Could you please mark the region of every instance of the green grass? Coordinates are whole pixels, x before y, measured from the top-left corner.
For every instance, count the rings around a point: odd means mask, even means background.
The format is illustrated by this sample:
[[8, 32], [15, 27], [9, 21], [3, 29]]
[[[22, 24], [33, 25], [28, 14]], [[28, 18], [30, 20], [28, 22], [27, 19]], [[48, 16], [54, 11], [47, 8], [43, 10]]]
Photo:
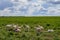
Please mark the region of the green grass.
[[[48, 16], [46, 17], [0, 17], [0, 40], [60, 40], [60, 16], [58, 17], [51, 17], [53, 16], [49, 17]], [[7, 31], [5, 25], [8, 24], [17, 24], [21, 25], [26, 24], [30, 25], [31, 28], [29, 32], [21, 31], [23, 32], [18, 32], [18, 33], [11, 31], [12, 32]], [[36, 32], [34, 28], [37, 24], [39, 24], [44, 27], [44, 30], [53, 29], [56, 31], [50, 33], [46, 32], [42, 32], [38, 37], [36, 34]], [[48, 25], [49, 25], [49, 26], [48, 27]], [[23, 30], [23, 29], [22, 28], [22, 30]]]

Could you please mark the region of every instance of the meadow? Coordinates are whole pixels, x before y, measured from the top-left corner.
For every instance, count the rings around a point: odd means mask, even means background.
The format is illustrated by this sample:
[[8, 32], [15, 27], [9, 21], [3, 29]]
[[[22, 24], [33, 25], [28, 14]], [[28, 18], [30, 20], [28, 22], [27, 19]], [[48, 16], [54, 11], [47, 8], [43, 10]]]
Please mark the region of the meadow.
[[[0, 40], [60, 40], [60, 16], [56, 17], [58, 16], [50, 16], [52, 17], [46, 16], [43, 16], [39, 17], [0, 17]], [[22, 28], [22, 32], [21, 32], [7, 31], [6, 29], [6, 25], [9, 24], [20, 24], [18, 25], [28, 24], [29, 25], [31, 29], [27, 32], [23, 31], [23, 30]], [[41, 32], [38, 37], [36, 34], [36, 32], [34, 28], [37, 24], [38, 26], [38, 24], [44, 27], [44, 31], [47, 31], [49, 29], [53, 29], [55, 31], [53, 32]]]

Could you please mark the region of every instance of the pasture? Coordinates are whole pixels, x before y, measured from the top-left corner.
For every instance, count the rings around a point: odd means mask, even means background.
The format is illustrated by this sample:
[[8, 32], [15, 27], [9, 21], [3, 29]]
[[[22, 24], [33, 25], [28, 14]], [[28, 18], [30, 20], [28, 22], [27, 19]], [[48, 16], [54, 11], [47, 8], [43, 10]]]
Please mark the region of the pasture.
[[[56, 16], [47, 17], [49, 16], [42, 16], [40, 17], [0, 17], [0, 40], [60, 40], [60, 16], [56, 17]], [[28, 32], [25, 32], [23, 28], [21, 29], [22, 31], [21, 32], [17, 32], [11, 31], [6, 30], [6, 25], [8, 24], [15, 24], [22, 25], [26, 24], [30, 26], [30, 28]], [[36, 25], [40, 25], [44, 27], [44, 31], [42, 31], [37, 37], [37, 33], [34, 28]], [[53, 32], [45, 32], [49, 29], [53, 29], [55, 31]]]

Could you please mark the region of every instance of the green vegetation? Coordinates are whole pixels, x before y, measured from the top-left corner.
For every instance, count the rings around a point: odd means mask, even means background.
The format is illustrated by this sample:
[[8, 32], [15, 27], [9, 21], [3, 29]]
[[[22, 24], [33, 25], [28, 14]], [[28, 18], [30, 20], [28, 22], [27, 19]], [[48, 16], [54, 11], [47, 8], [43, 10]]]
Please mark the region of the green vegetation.
[[[0, 17], [0, 40], [60, 40], [60, 17]], [[26, 32], [24, 31], [20, 32], [8, 31], [6, 29], [6, 24], [19, 24], [20, 25], [27, 24], [31, 27], [30, 31]], [[39, 37], [38, 35], [37, 37], [36, 32], [34, 28], [37, 24], [38, 26], [38, 24], [44, 27], [44, 30], [47, 31], [48, 29], [52, 29], [56, 31], [52, 32], [48, 33], [50, 32], [44, 32], [40, 33]], [[23, 30], [23, 29], [22, 28], [22, 30]]]

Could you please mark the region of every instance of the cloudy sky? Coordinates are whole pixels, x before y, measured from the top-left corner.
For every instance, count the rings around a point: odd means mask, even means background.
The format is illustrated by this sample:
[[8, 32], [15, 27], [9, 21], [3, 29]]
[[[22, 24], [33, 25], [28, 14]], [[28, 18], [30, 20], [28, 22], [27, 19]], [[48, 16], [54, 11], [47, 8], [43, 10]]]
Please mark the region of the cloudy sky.
[[60, 16], [60, 0], [0, 0], [0, 16]]

